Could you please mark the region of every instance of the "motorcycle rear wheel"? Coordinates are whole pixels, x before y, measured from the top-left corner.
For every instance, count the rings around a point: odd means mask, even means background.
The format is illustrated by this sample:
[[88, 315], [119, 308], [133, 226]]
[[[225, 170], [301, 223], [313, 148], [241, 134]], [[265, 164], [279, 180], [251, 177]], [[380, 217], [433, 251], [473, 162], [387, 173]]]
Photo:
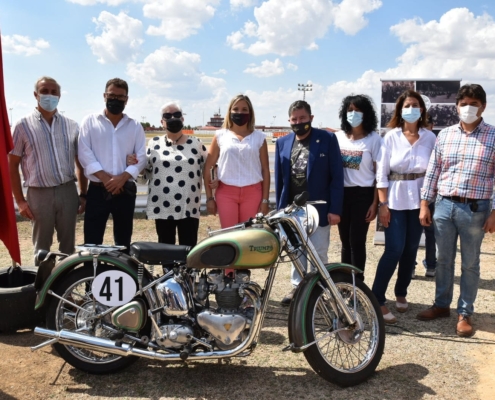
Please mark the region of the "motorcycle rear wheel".
[[[93, 298], [91, 292], [91, 284], [93, 280], [93, 267], [83, 266], [72, 271], [53, 289], [56, 294], [84, 308], [86, 313], [54, 297], [51, 298], [46, 314], [47, 328], [59, 331], [63, 329], [83, 333], [97, 337], [108, 338], [112, 333], [97, 321], [94, 331], [85, 330], [89, 326], [87, 320], [93, 312]], [[114, 373], [127, 367], [136, 361], [139, 357], [133, 356], [123, 357], [112, 354], [57, 343], [52, 345], [63, 359], [77, 369], [93, 374], [101, 374]], [[96, 301], [96, 311], [101, 312], [110, 308]], [[111, 265], [99, 265], [98, 273], [113, 269]], [[107, 314], [103, 319], [106, 324], [111, 325], [110, 314]]]
[[[362, 321], [364, 328], [362, 332], [355, 330], [345, 330], [333, 333], [337, 329], [344, 328], [343, 316], [336, 316], [330, 306], [322, 289], [319, 285], [315, 285], [308, 299], [306, 310], [305, 326], [308, 343], [321, 339], [303, 353], [311, 367], [323, 378], [342, 387], [357, 385], [369, 378], [379, 364], [383, 353], [385, 341], [385, 327], [379, 304], [369, 288], [360, 280], [356, 278], [356, 307], [357, 317]], [[353, 313], [354, 305], [352, 275], [340, 272], [332, 272], [331, 276], [340, 293], [348, 307]]]

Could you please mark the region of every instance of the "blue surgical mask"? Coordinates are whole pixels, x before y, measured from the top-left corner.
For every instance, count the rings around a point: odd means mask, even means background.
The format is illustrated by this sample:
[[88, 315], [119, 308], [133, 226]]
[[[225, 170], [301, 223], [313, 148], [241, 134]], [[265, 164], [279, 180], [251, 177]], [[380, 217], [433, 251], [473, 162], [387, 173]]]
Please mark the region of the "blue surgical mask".
[[57, 96], [46, 94], [40, 94], [39, 97], [39, 104], [42, 109], [46, 111], [51, 112], [55, 110], [57, 108], [59, 100], [59, 97]]
[[350, 111], [352, 112], [347, 112], [347, 122], [354, 128], [362, 124], [363, 118], [363, 113], [358, 111]]
[[421, 108], [409, 107], [407, 108], [403, 108], [402, 111], [402, 117], [406, 122], [411, 123], [418, 121], [421, 116]]

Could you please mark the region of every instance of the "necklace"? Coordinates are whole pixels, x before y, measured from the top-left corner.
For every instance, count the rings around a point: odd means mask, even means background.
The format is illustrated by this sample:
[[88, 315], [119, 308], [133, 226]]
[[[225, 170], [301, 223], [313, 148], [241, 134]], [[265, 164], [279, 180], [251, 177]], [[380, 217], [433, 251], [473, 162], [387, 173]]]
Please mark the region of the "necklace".
[[183, 137], [183, 134], [181, 134], [181, 136], [174, 141], [169, 138], [167, 134], [167, 139], [168, 139], [173, 143], [171, 144], [176, 145], [179, 140]]

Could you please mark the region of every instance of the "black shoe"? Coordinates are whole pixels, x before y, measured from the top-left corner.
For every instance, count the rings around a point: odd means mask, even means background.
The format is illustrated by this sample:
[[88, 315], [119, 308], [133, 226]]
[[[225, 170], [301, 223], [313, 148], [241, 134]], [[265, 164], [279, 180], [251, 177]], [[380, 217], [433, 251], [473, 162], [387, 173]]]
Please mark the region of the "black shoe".
[[282, 299], [281, 304], [285, 306], [289, 306], [292, 300], [296, 290], [296, 288], [294, 288]]

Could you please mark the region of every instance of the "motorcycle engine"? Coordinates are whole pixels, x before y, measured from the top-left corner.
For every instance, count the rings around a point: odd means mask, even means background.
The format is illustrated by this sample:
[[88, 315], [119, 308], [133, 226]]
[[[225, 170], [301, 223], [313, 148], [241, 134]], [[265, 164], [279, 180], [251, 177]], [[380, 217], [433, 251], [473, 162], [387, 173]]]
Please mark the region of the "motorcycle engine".
[[210, 293], [215, 295], [215, 299], [217, 306], [216, 310], [207, 310], [200, 312], [197, 316], [197, 322], [202, 328], [215, 338], [215, 342], [218, 347], [223, 350], [227, 350], [237, 346], [246, 338], [247, 331], [250, 327], [254, 311], [243, 295], [242, 286], [250, 282], [250, 270], [235, 270], [233, 277], [225, 276], [222, 270], [211, 270], [206, 277], [201, 275], [197, 289], [197, 299], [204, 300]]

